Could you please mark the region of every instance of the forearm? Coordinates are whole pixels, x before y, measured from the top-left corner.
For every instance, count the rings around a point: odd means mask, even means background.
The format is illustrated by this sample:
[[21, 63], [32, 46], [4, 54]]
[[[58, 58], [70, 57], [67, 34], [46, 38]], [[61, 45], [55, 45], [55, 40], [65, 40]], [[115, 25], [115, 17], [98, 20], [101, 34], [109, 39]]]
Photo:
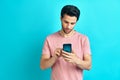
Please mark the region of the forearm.
[[83, 69], [90, 70], [91, 68], [91, 62], [90, 61], [86, 61], [79, 59], [78, 60], [76, 64], [78, 68]]
[[56, 62], [57, 58], [56, 54], [55, 56], [53, 56], [49, 59], [45, 59], [41, 60], [41, 65], [40, 63], [41, 69], [45, 69], [50, 67]]

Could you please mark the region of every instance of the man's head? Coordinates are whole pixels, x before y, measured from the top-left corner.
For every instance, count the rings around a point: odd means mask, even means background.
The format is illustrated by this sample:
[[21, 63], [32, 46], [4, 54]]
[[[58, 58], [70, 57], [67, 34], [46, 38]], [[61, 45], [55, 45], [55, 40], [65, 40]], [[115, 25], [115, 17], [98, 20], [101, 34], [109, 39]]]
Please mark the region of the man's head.
[[78, 20], [80, 15], [80, 11], [76, 6], [72, 5], [67, 5], [63, 7], [61, 11], [61, 18], [63, 18], [65, 14], [71, 16], [71, 17], [75, 16], [77, 18], [77, 22]]
[[67, 34], [71, 32], [73, 29], [75, 25], [78, 20], [80, 15], [80, 10], [75, 6], [71, 5], [67, 5], [63, 7], [61, 11], [61, 17], [62, 27], [63, 31]]

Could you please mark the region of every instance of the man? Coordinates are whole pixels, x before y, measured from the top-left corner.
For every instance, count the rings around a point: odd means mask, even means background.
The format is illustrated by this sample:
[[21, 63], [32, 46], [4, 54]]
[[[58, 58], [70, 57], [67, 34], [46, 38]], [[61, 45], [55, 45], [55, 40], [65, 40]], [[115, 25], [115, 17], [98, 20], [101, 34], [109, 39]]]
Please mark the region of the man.
[[[83, 80], [83, 73], [82, 73], [84, 69], [89, 70], [91, 67], [91, 55], [89, 42], [88, 37], [82, 34], [75, 31], [74, 28], [75, 25], [79, 18], [80, 12], [80, 11], [76, 6], [72, 5], [67, 5], [63, 7], [61, 11], [61, 18], [62, 29], [59, 31], [53, 34], [48, 36], [45, 41], [42, 53], [40, 68], [41, 66], [41, 69], [45, 69], [51, 67], [52, 69], [52, 80]], [[68, 43], [72, 45], [72, 51], [71, 53], [64, 51], [63, 50], [63, 44], [68, 44]]]

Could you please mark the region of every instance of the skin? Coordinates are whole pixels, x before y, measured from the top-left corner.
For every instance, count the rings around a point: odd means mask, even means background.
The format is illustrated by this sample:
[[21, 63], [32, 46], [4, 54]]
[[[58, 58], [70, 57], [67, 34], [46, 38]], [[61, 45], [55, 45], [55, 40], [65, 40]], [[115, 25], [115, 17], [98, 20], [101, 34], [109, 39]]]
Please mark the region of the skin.
[[75, 16], [72, 16], [72, 17], [68, 15], [65, 14], [63, 18], [61, 18], [62, 28], [65, 34], [69, 34], [73, 29], [76, 23], [77, 19]]
[[[62, 57], [64, 58], [64, 60], [75, 65], [79, 68], [82, 69], [86, 69], [87, 70], [91, 69], [91, 55], [87, 54], [86, 53], [83, 57], [83, 60], [82, 60], [79, 58], [77, 56], [74, 52], [74, 51], [73, 49], [72, 53], [69, 53], [64, 51], [60, 48], [57, 48], [54, 52], [54, 54], [51, 58], [49, 55], [45, 54], [42, 55], [40, 65], [41, 69], [45, 69], [50, 67], [53, 66], [57, 59], [57, 58]], [[64, 30], [64, 35], [69, 34], [72, 30], [73, 32], [73, 29], [77, 21], [77, 18], [74, 16], [70, 16], [66, 14], [62, 17], [64, 18], [61, 18], [62, 28], [63, 32]]]

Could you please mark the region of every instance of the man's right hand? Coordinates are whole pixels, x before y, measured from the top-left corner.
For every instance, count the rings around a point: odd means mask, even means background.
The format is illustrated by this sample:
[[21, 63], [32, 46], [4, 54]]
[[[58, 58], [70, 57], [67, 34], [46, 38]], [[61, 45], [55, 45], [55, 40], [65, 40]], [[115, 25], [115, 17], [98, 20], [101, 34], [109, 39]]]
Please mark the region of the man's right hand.
[[56, 50], [54, 52], [54, 56], [60, 57], [62, 52], [62, 49], [60, 48], [56, 48]]
[[53, 65], [56, 61], [58, 57], [59, 59], [60, 55], [61, 57], [62, 49], [58, 48], [57, 49], [56, 48], [52, 57], [48, 56], [50, 55], [44, 54], [42, 55], [41, 62], [40, 67], [41, 65], [41, 69], [45, 69], [49, 67], [53, 66]]

